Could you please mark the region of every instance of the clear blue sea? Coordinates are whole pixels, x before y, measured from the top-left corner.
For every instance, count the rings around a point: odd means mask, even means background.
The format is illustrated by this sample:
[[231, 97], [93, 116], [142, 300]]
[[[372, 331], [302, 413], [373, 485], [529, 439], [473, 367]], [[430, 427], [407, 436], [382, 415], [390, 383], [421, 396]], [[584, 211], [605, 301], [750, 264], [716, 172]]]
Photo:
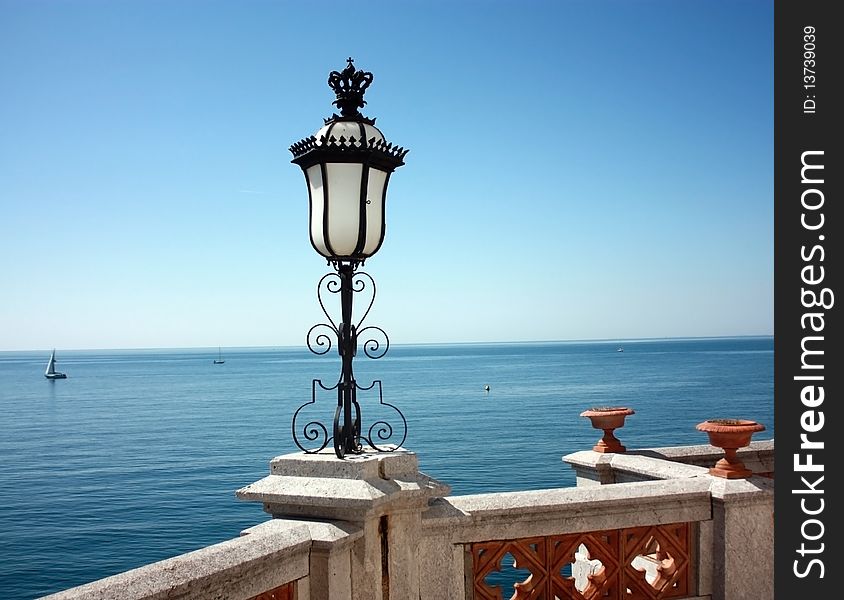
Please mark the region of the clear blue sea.
[[[213, 365], [217, 348], [188, 350], [57, 351], [58, 369], [69, 374], [66, 380], [50, 381], [42, 377], [50, 352], [0, 352], [0, 600], [31, 599], [230, 538], [267, 517], [259, 505], [236, 500], [234, 490], [266, 475], [271, 457], [294, 451], [290, 421], [296, 408], [310, 399], [311, 379], [320, 377], [329, 386], [337, 380], [340, 361], [334, 353], [318, 357], [303, 349], [223, 349], [225, 365]], [[773, 337], [573, 343], [478, 344], [393, 346], [384, 358], [371, 361], [360, 353], [354, 364], [359, 384], [382, 379], [385, 400], [400, 407], [410, 427], [405, 446], [418, 453], [422, 470], [452, 485], [454, 494], [574, 486], [574, 475], [560, 459], [563, 454], [590, 448], [600, 436], [579, 413], [592, 406], [625, 405], [637, 411], [616, 434], [628, 448], [706, 443], [694, 425], [711, 417], [753, 418], [768, 427], [753, 439], [773, 439]], [[314, 405], [330, 420], [336, 400], [327, 392]], [[374, 398], [361, 396], [364, 420]]]

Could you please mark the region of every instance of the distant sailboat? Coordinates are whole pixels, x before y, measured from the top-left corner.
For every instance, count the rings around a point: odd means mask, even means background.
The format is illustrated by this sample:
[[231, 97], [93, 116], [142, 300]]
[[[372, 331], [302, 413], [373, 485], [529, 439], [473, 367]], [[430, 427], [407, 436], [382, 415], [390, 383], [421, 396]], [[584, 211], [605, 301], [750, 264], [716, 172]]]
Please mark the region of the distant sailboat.
[[55, 358], [55, 349], [53, 349], [45, 374], [45, 377], [49, 379], [61, 379], [68, 378], [66, 374], [55, 370], [56, 359]]
[[213, 360], [213, 364], [224, 364], [225, 362], [226, 361], [222, 358], [221, 351], [221, 350], [218, 346], [218, 358]]

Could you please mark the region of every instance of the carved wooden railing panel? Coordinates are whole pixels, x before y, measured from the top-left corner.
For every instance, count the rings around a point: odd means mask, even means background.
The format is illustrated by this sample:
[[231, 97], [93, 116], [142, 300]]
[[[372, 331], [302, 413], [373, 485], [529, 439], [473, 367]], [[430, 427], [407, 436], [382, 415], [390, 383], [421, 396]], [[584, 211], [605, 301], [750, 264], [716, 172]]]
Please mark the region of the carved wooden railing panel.
[[529, 573], [525, 579], [513, 585], [512, 600], [660, 600], [690, 596], [692, 569], [690, 557], [690, 523], [678, 523], [591, 532], [487, 542], [471, 544], [473, 571], [474, 600], [498, 600], [505, 596], [502, 586], [488, 581], [504, 568], [501, 561], [511, 557], [515, 567]]
[[248, 600], [294, 600], [295, 582], [291, 582], [278, 587], [253, 597]]

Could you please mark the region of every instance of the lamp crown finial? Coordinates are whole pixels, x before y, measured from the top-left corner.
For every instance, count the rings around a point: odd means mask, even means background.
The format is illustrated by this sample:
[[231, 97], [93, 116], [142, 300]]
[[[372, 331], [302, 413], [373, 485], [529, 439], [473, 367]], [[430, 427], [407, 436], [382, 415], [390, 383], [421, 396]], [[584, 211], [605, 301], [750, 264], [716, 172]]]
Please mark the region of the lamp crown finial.
[[354, 67], [354, 59], [349, 57], [345, 68], [342, 72], [332, 71], [328, 78], [328, 85], [334, 90], [336, 98], [333, 103], [340, 111], [343, 118], [364, 118], [358, 109], [364, 106], [366, 102], [363, 97], [366, 90], [373, 80], [373, 73], [359, 70]]

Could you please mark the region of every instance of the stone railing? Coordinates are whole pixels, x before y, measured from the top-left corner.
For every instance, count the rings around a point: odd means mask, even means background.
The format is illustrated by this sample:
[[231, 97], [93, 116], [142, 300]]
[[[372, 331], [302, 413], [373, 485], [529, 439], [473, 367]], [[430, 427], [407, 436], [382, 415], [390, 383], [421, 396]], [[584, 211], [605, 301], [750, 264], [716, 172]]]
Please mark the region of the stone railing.
[[[115, 599], [352, 600], [483, 600], [502, 597], [574, 600], [687, 598], [767, 600], [773, 597], [773, 480], [755, 475], [743, 480], [712, 476], [708, 468], [720, 455], [712, 447], [694, 449], [658, 449], [626, 453], [577, 452], [562, 459], [575, 469], [579, 487], [450, 497], [450, 487], [420, 472], [415, 454], [408, 451], [354, 455], [338, 461], [332, 452], [309, 455], [300, 453], [276, 457], [271, 463], [270, 475], [236, 492], [241, 499], [261, 502], [273, 519], [246, 531], [246, 536], [57, 594], [51, 600]], [[773, 443], [760, 443], [742, 455], [756, 473], [772, 474]]]
[[710, 468], [724, 453], [710, 445], [648, 449], [616, 454], [589, 451], [570, 454], [562, 458], [575, 470], [578, 488], [587, 489], [598, 486], [617, 487], [609, 484], [630, 485], [625, 482], [709, 480], [713, 533], [712, 546], [707, 549], [712, 562], [712, 598], [729, 600], [733, 598], [773, 599], [773, 547], [774, 441], [751, 442], [748, 448], [739, 449], [737, 456], [754, 475], [745, 479], [728, 479], [710, 476]]
[[[515, 588], [519, 598], [537, 597], [566, 599], [619, 598], [696, 598], [710, 594], [712, 570], [698, 561], [712, 542], [711, 510], [708, 480], [698, 479], [688, 481], [676, 480], [607, 486], [451, 497], [437, 500], [423, 516], [423, 536], [419, 560], [428, 566], [421, 597], [432, 600], [439, 598], [508, 598], [514, 592], [512, 562], [522, 573]], [[510, 570], [510, 584], [505, 594], [499, 591], [500, 571]], [[628, 588], [637, 594], [623, 596]]]
[[245, 535], [186, 554], [152, 564], [48, 596], [49, 600], [148, 600], [181, 599], [277, 600], [304, 600], [310, 597], [308, 581], [311, 535], [308, 527], [303, 524], [271, 521], [245, 531]]
[[[599, 485], [637, 481], [699, 476], [708, 472], [708, 468], [715, 464], [723, 455], [723, 450], [707, 445], [643, 449], [621, 453], [600, 453], [589, 451], [574, 453], [563, 457], [563, 461], [569, 464], [576, 474], [578, 486]], [[737, 457], [757, 476], [773, 478], [774, 474], [774, 440], [751, 442], [749, 446], [738, 450]]]

